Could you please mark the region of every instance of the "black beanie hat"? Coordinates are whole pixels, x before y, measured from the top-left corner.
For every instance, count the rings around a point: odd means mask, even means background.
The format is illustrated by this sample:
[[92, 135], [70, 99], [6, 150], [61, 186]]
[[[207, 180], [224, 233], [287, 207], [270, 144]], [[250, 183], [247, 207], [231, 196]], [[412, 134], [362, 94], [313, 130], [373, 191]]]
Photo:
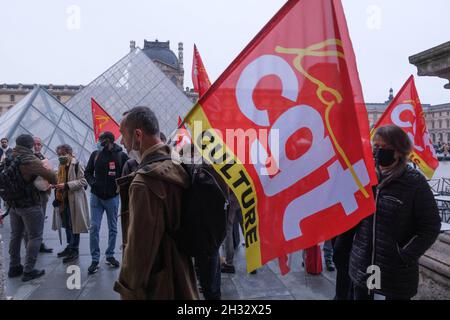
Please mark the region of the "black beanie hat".
[[32, 149], [34, 146], [34, 137], [28, 134], [21, 134], [23, 135], [19, 135], [16, 139], [16, 145], [28, 148], [28, 149]]
[[101, 133], [99, 137], [99, 140], [108, 139], [113, 143], [115, 141], [115, 137], [113, 133], [108, 131]]

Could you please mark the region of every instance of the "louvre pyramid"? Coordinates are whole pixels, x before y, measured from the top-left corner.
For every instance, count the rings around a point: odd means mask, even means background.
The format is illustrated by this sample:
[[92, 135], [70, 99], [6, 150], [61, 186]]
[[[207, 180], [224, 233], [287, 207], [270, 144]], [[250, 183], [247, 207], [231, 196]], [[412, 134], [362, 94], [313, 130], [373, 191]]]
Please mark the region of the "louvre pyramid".
[[183, 118], [193, 106], [193, 102], [164, 74], [142, 50], [138, 48], [132, 51], [65, 103], [67, 107], [88, 124], [92, 126], [91, 98], [93, 98], [119, 123], [124, 112], [136, 106], [148, 106], [153, 110], [158, 118], [161, 131], [167, 135], [177, 128], [178, 116]]
[[30, 134], [41, 138], [43, 143], [42, 153], [56, 166], [57, 163], [56, 147], [61, 144], [66, 143], [72, 146], [75, 155], [81, 163], [86, 164], [94, 147], [94, 137], [92, 128], [77, 116], [63, 104], [44, 88], [37, 86], [25, 97], [5, 114], [0, 119], [0, 137], [6, 137], [11, 141], [10, 145], [14, 147], [16, 137], [24, 133]]

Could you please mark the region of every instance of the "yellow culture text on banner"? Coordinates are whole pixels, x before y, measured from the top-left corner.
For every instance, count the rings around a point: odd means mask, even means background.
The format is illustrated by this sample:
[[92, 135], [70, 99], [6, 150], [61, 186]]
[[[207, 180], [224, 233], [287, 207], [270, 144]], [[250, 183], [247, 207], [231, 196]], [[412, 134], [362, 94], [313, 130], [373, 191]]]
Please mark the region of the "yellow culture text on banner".
[[184, 121], [190, 128], [195, 146], [200, 152], [204, 160], [213, 166], [216, 171], [220, 174], [237, 198], [242, 209], [243, 225], [246, 250], [247, 264], [247, 268], [248, 272], [258, 269], [261, 265], [260, 237], [258, 223], [257, 195], [254, 183], [244, 166], [231, 150], [227, 146], [220, 135], [211, 126], [201, 106], [197, 104]]

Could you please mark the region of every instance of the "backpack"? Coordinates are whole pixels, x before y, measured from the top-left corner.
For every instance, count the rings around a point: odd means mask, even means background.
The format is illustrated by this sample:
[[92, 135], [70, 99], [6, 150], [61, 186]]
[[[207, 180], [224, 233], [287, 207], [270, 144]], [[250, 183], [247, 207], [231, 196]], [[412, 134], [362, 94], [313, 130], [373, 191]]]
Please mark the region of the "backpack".
[[[226, 230], [228, 218], [228, 210], [229, 204], [228, 193], [226, 185], [221, 178], [210, 165], [204, 164], [184, 164], [183, 162], [182, 166], [189, 176], [190, 181], [190, 185], [188, 189], [183, 191], [180, 222], [180, 226], [178, 230], [169, 230], [169, 234], [175, 241], [179, 250], [190, 257], [196, 257], [202, 255], [211, 255], [219, 249], [226, 236]], [[160, 156], [150, 160], [148, 164], [167, 160], [171, 160], [171, 157], [165, 156]]]
[[20, 157], [13, 159], [9, 159], [0, 165], [0, 196], [9, 206], [21, 208], [31, 207], [40, 203], [40, 198], [39, 191], [34, 187], [33, 183], [27, 183], [24, 179], [20, 171], [19, 167], [22, 163]]

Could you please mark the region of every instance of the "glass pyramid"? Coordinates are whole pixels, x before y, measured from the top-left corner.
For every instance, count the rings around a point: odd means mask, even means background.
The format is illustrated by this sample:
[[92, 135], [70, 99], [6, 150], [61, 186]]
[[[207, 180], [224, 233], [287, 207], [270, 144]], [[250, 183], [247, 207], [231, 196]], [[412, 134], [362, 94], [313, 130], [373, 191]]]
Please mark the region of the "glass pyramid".
[[153, 62], [141, 49], [137, 48], [123, 58], [65, 103], [67, 107], [92, 127], [91, 98], [93, 98], [119, 123], [124, 112], [136, 106], [148, 106], [153, 110], [158, 118], [161, 131], [168, 136], [178, 125], [178, 116], [183, 118], [194, 104], [186, 96]]
[[80, 162], [86, 165], [94, 146], [93, 130], [82, 120], [44, 88], [38, 86], [5, 114], [0, 119], [0, 137], [7, 137], [10, 141], [10, 145], [14, 147], [16, 137], [23, 133], [27, 133], [41, 138], [43, 143], [42, 153], [56, 166], [57, 162], [56, 147], [61, 144], [66, 143], [72, 146], [75, 155]]

